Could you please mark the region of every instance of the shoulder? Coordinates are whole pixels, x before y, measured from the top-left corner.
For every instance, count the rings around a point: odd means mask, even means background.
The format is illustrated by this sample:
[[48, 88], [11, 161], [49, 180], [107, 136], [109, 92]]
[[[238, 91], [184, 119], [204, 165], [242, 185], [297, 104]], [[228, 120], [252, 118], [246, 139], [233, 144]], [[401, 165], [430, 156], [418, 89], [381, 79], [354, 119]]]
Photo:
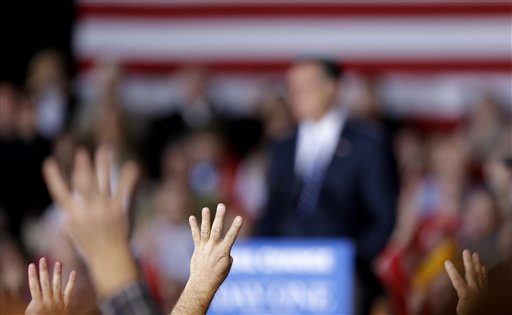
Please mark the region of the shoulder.
[[359, 118], [349, 117], [346, 122], [344, 136], [350, 137], [354, 141], [358, 141], [363, 143], [372, 144], [387, 144], [389, 141], [389, 136], [384, 126], [378, 122], [372, 122], [363, 120]]

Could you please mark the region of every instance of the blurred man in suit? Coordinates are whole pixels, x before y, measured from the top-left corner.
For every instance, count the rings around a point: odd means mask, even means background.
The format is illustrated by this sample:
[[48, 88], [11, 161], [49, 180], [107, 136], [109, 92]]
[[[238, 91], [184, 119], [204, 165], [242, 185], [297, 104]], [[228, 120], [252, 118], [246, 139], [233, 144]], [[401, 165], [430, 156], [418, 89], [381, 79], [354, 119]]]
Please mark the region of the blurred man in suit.
[[381, 289], [371, 269], [372, 261], [384, 246], [393, 228], [395, 217], [395, 204], [398, 188], [395, 165], [388, 140], [379, 125], [361, 122], [349, 117], [347, 109], [337, 104], [341, 69], [332, 61], [312, 58], [298, 60], [288, 69], [287, 80], [291, 110], [298, 124], [296, 131], [288, 138], [272, 143], [270, 151], [268, 177], [268, 204], [260, 226], [260, 234], [266, 236], [327, 237], [345, 237], [353, 240], [357, 249], [358, 300], [356, 306], [358, 313], [368, 314], [375, 299], [380, 293]]

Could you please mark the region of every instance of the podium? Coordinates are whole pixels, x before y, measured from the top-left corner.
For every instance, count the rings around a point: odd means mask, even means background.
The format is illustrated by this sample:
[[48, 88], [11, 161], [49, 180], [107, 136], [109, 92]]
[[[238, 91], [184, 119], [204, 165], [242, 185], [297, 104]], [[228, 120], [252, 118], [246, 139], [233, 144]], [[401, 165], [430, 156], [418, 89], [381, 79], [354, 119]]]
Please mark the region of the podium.
[[234, 259], [230, 274], [218, 291], [210, 307], [208, 314], [214, 315], [271, 314], [323, 314], [349, 315], [353, 314], [355, 269], [354, 265], [355, 255], [354, 246], [350, 240], [331, 238], [254, 238], [236, 243], [231, 253]]

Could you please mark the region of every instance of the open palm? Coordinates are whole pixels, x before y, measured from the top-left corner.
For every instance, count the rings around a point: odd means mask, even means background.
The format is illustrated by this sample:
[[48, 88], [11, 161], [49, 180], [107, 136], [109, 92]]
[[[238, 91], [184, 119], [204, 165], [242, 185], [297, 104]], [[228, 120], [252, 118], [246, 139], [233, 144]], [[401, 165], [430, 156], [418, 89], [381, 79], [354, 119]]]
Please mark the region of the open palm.
[[55, 263], [52, 281], [49, 277], [48, 267], [46, 258], [41, 258], [39, 264], [39, 277], [34, 264], [30, 264], [28, 268], [28, 274], [29, 286], [32, 299], [26, 309], [25, 314], [28, 315], [55, 315], [60, 314], [65, 315], [69, 314], [68, 309], [71, 294], [73, 290], [76, 280], [76, 271], [71, 272], [66, 286], [64, 290], [62, 290], [62, 264], [59, 262]]
[[463, 254], [463, 258], [465, 273], [465, 279], [460, 275], [451, 261], [445, 261], [445, 267], [452, 284], [456, 291], [458, 296], [457, 313], [459, 315], [465, 315], [470, 314], [478, 302], [483, 292], [487, 286], [487, 279], [486, 268], [481, 265], [479, 255], [476, 253], [471, 254], [470, 250], [464, 250]]

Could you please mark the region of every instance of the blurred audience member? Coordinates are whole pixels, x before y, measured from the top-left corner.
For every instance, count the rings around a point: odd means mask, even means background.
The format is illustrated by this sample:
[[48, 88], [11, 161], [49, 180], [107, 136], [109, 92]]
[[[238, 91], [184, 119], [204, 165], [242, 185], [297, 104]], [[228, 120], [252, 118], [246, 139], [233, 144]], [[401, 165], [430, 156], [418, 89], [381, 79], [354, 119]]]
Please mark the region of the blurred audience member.
[[25, 264], [23, 254], [20, 247], [18, 245], [6, 232], [1, 226], [0, 228], [0, 292], [1, 308], [2, 314], [22, 314], [25, 303], [23, 294], [24, 292], [25, 273], [24, 266]]
[[427, 148], [426, 175], [420, 189], [418, 215], [422, 217], [433, 215], [457, 216], [459, 211], [462, 195], [467, 183], [467, 157], [463, 142], [458, 134], [442, 134], [433, 133], [427, 140]]
[[[120, 104], [114, 99], [103, 99], [101, 103], [96, 104], [95, 108], [91, 113], [91, 118], [86, 125], [83, 125], [84, 129], [77, 131], [78, 142], [86, 145], [91, 148], [98, 147], [102, 145], [110, 146], [116, 167], [112, 169], [115, 175], [120, 165], [125, 161], [131, 159], [139, 159], [136, 155], [137, 151], [137, 138], [134, 133], [129, 120], [129, 116], [124, 112]], [[117, 176], [114, 176], [114, 183], [115, 185]]]
[[410, 180], [414, 181], [414, 180], [423, 175], [425, 164], [424, 158], [423, 137], [413, 128], [409, 127], [405, 127], [396, 134], [395, 141], [395, 150], [397, 155], [398, 165], [402, 181], [401, 183], [404, 184]]
[[92, 127], [91, 134], [91, 140], [96, 146], [109, 145], [113, 151], [117, 160], [125, 160], [133, 156], [134, 152], [134, 144], [130, 142], [133, 138], [128, 129], [127, 122], [119, 105], [114, 103], [115, 104], [105, 103], [107, 104], [102, 104], [96, 113], [94, 126]]
[[163, 152], [160, 163], [162, 171], [162, 177], [161, 182], [172, 181], [186, 183], [188, 178], [188, 173], [190, 165], [186, 150], [186, 140], [168, 144]]
[[214, 124], [218, 114], [219, 109], [212, 98], [211, 91], [209, 89], [209, 76], [206, 69], [198, 66], [194, 66], [182, 69], [181, 78], [182, 103], [179, 108], [182, 119], [187, 129], [197, 130], [206, 128]]
[[103, 100], [121, 100], [121, 90], [124, 74], [123, 68], [117, 62], [110, 60], [101, 60], [95, 67], [93, 74], [92, 90], [88, 98], [90, 102], [95, 103], [100, 102]]
[[379, 258], [376, 265], [379, 276], [385, 284], [392, 300], [393, 307], [398, 314], [415, 314], [422, 310], [433, 310], [449, 301], [439, 294], [448, 284], [443, 269], [443, 260], [454, 259], [457, 249], [456, 237], [460, 219], [459, 214], [463, 191], [466, 186], [466, 157], [463, 143], [457, 133], [446, 134], [435, 131], [426, 138], [427, 148], [421, 148], [420, 136], [416, 132], [406, 129], [399, 133], [396, 142], [402, 177], [402, 188], [400, 194], [398, 223], [391, 242]]
[[120, 85], [123, 78], [123, 73], [121, 67], [114, 62], [99, 62], [91, 72], [89, 85], [89, 89], [85, 92], [80, 101], [80, 105], [72, 118], [72, 125], [74, 130], [81, 136], [89, 132], [97, 119], [102, 107], [116, 107], [121, 104], [120, 89]]
[[264, 135], [267, 140], [282, 139], [289, 135], [293, 130], [293, 120], [289, 109], [286, 103], [285, 97], [275, 89], [268, 88], [264, 90], [259, 104], [257, 113], [263, 122], [264, 128]]
[[350, 94], [350, 108], [352, 113], [357, 116], [372, 121], [376, 121], [382, 123], [383, 118], [384, 118], [381, 112], [380, 101], [377, 92], [377, 83], [375, 77], [366, 76], [362, 76], [353, 83], [351, 91], [347, 92]]
[[148, 142], [146, 148], [146, 157], [149, 167], [150, 175], [154, 178], [160, 178], [161, 172], [159, 160], [165, 147], [170, 143], [183, 138], [187, 133], [218, 128], [221, 117], [219, 107], [209, 87], [209, 77], [206, 69], [198, 66], [191, 66], [181, 70], [180, 77], [180, 83], [181, 99], [179, 104], [175, 105], [176, 111], [166, 116], [160, 118], [152, 122], [148, 136]]
[[245, 228], [246, 231], [252, 224], [260, 219], [267, 199], [267, 193], [265, 185], [265, 171], [267, 166], [264, 153], [260, 151], [255, 151], [244, 159], [238, 166], [234, 184], [234, 204], [237, 205], [247, 218]]
[[502, 137], [501, 144], [490, 153], [484, 165], [484, 175], [492, 193], [495, 205], [498, 209], [500, 221], [498, 236], [498, 246], [502, 254], [502, 258], [508, 261], [512, 260], [512, 226], [512, 137], [512, 125], [509, 125]]
[[19, 237], [19, 229], [17, 226], [21, 220], [19, 211], [14, 210], [16, 205], [13, 196], [16, 192], [11, 185], [11, 181], [15, 178], [15, 169], [18, 165], [16, 161], [17, 156], [16, 154], [17, 122], [17, 114], [19, 103], [19, 97], [18, 92], [14, 86], [6, 82], [0, 82], [0, 150], [3, 154], [0, 154], [0, 188], [0, 216], [2, 220], [2, 229], [4, 233], [10, 232], [14, 236]]
[[482, 100], [469, 109], [466, 125], [466, 135], [469, 146], [469, 152], [474, 163], [480, 164], [485, 161], [489, 153], [501, 144], [502, 136], [506, 131], [505, 123], [510, 123], [510, 117], [507, 122], [505, 111], [490, 97], [484, 97]]
[[153, 291], [155, 299], [160, 302], [161, 309], [171, 309], [175, 304], [189, 277], [189, 263], [193, 250], [193, 244], [186, 218], [189, 214], [187, 210], [191, 208], [188, 189], [182, 182], [169, 180], [164, 182], [157, 188], [153, 201], [155, 213], [148, 222], [142, 222], [135, 232], [134, 244], [136, 256], [140, 257], [146, 279]]
[[64, 58], [60, 52], [48, 49], [39, 52], [33, 57], [30, 63], [27, 77], [26, 88], [30, 97], [34, 102], [37, 115], [37, 130], [45, 139], [52, 139], [65, 129], [74, 109], [74, 102], [71, 96], [71, 87], [66, 74], [66, 66]]
[[[2, 136], [0, 140], [0, 148], [2, 152], [0, 156], [0, 171], [2, 175], [0, 181], [0, 206], [6, 213], [7, 224], [16, 241], [20, 241], [23, 221], [28, 215], [38, 215], [49, 203], [49, 197], [45, 188], [40, 169], [42, 161], [50, 152], [50, 143], [37, 132], [37, 115], [31, 98], [17, 92], [12, 86], [6, 85], [2, 89], [2, 109], [7, 113], [6, 125], [3, 129]], [[25, 178], [32, 179], [27, 182]], [[26, 198], [28, 193], [30, 197]]]
[[489, 186], [491, 191], [496, 199], [498, 208], [501, 214], [505, 217], [509, 217], [512, 211], [512, 159], [512, 124], [503, 135], [502, 140], [498, 146], [488, 153], [488, 157], [483, 165], [484, 177], [486, 182]]
[[16, 118], [18, 99], [19, 96], [15, 87], [7, 82], [0, 82], [0, 140], [2, 144], [9, 140], [14, 138], [16, 133]]
[[380, 128], [349, 117], [346, 108], [338, 106], [338, 84], [341, 73], [337, 63], [321, 59], [302, 59], [295, 62], [288, 71], [287, 77], [291, 110], [298, 123], [298, 129], [289, 137], [276, 141], [271, 148], [268, 172], [268, 201], [265, 215], [260, 226], [260, 234], [268, 236], [330, 236], [347, 237], [354, 240], [357, 250], [357, 269], [361, 296], [357, 305], [358, 313], [368, 314], [376, 297], [382, 293], [380, 286], [373, 274], [371, 267], [373, 260], [386, 243], [394, 224], [397, 191], [396, 170], [388, 141]]
[[497, 263], [501, 262], [503, 258], [498, 247], [498, 232], [500, 217], [499, 213], [492, 195], [486, 188], [478, 188], [470, 192], [463, 204], [462, 220], [462, 224], [459, 235], [462, 248], [466, 248], [479, 253], [482, 262], [490, 268], [494, 267]]
[[415, 130], [408, 126], [397, 133], [395, 139], [395, 150], [397, 157], [401, 184], [398, 204], [397, 223], [390, 242], [394, 248], [402, 248], [408, 245], [413, 235], [416, 228], [417, 216], [417, 205], [418, 189], [423, 179], [425, 168], [425, 158], [424, 160], [425, 151], [422, 145], [423, 144], [421, 135]]
[[225, 199], [231, 186], [232, 166], [226, 154], [224, 141], [217, 132], [211, 130], [209, 131], [199, 131], [191, 134], [186, 138], [185, 151], [189, 162], [188, 183], [191, 190], [193, 199], [193, 208], [196, 209], [203, 205], [213, 205], [217, 203], [219, 199]]

